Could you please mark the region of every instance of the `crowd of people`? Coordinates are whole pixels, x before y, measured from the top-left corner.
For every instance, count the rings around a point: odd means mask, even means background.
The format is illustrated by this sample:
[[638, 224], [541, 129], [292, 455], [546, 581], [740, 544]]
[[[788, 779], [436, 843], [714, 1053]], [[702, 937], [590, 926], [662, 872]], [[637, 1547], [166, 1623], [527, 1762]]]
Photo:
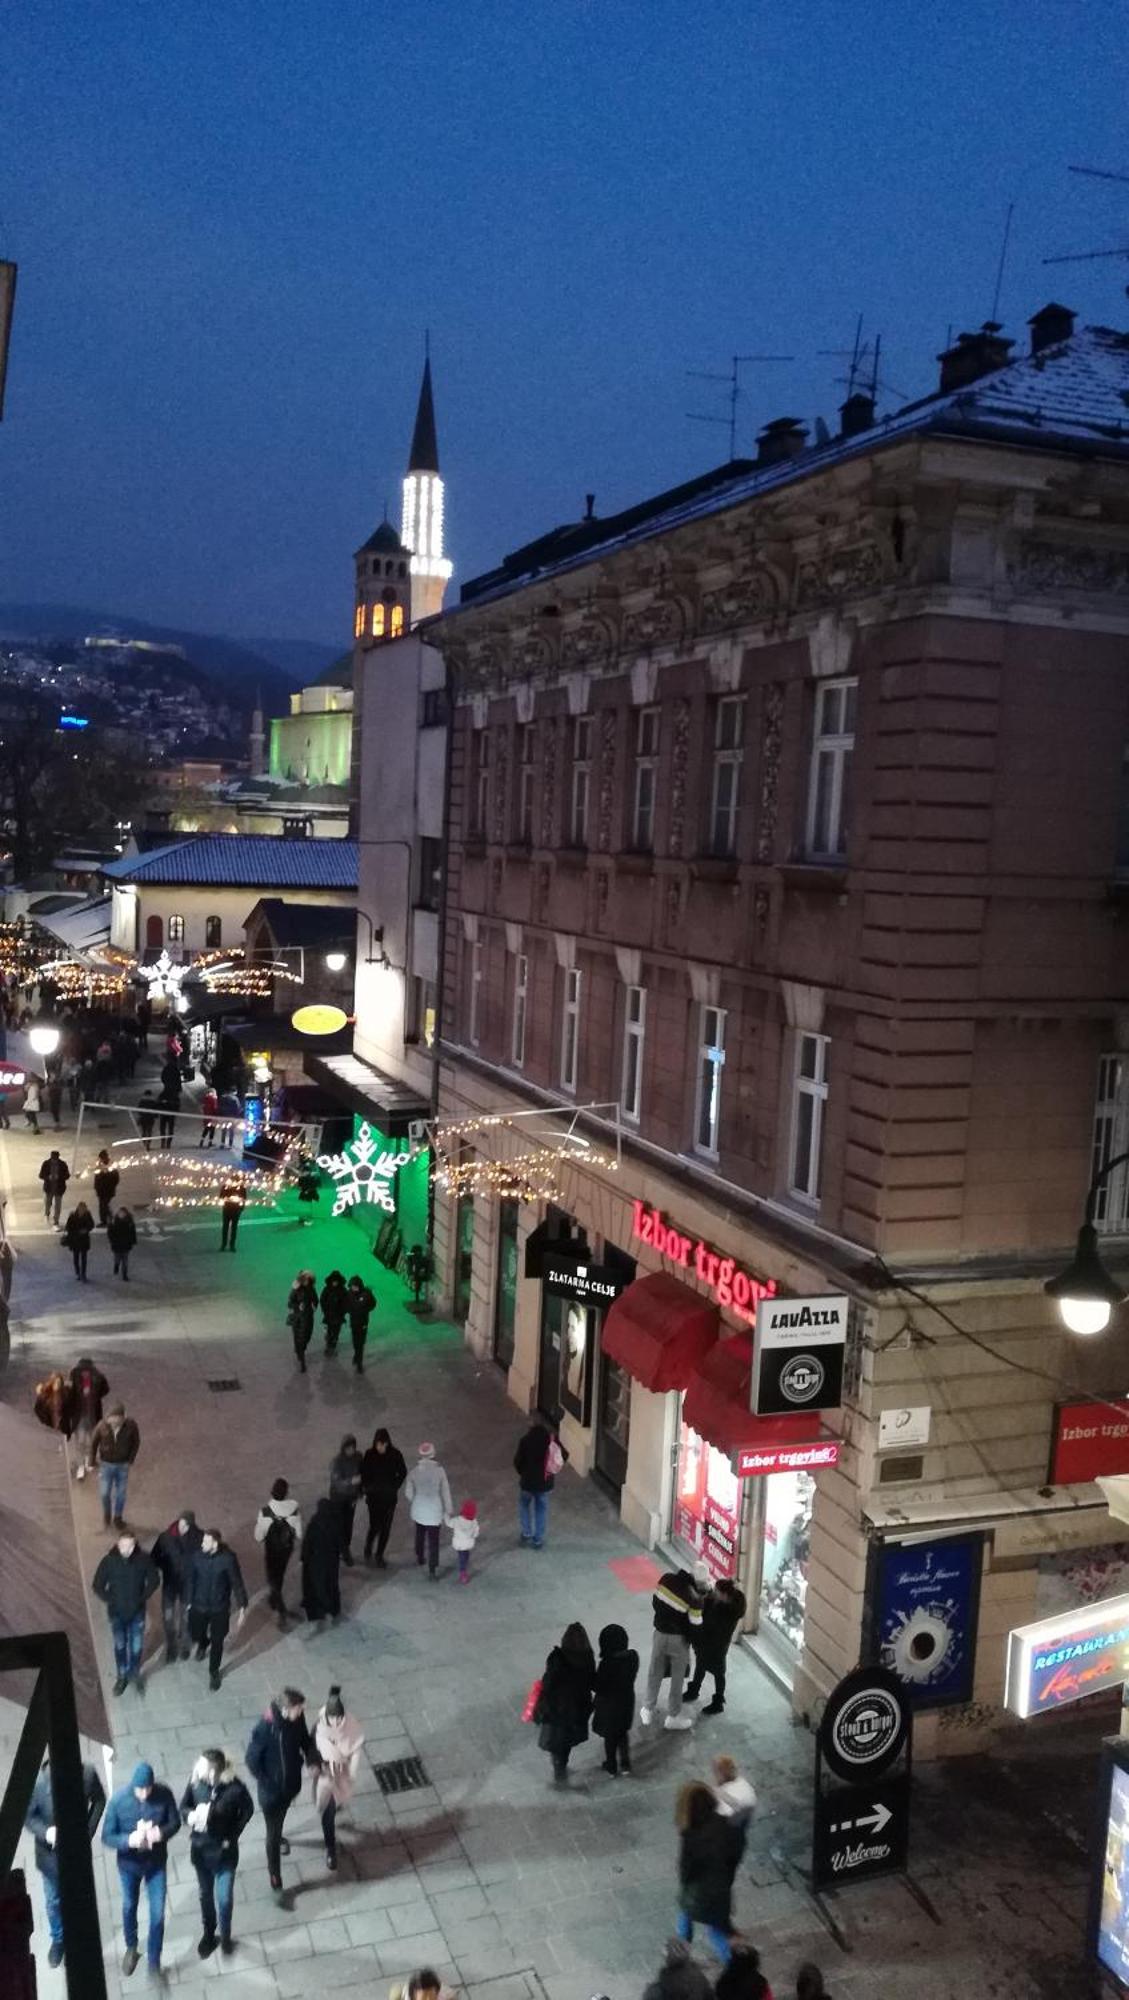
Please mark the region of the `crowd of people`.
[[357, 1274], [347, 1280], [339, 1270], [331, 1270], [319, 1291], [315, 1272], [304, 1268], [297, 1273], [289, 1292], [286, 1313], [299, 1372], [306, 1373], [306, 1354], [314, 1336], [316, 1314], [320, 1306], [324, 1333], [324, 1353], [327, 1357], [336, 1354], [344, 1324], [348, 1321], [355, 1373], [362, 1373], [370, 1320], [377, 1303], [372, 1291]]

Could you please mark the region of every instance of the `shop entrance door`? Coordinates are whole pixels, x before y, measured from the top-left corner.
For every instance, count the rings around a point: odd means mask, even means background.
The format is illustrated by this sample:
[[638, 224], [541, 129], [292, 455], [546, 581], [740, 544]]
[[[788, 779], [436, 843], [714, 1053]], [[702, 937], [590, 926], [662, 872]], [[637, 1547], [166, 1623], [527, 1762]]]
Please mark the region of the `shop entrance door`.
[[465, 1195], [458, 1200], [456, 1211], [456, 1240], [452, 1308], [452, 1316], [457, 1323], [465, 1324], [469, 1313], [471, 1296], [474, 1232], [474, 1217], [473, 1196]]
[[625, 1484], [629, 1443], [631, 1380], [627, 1373], [608, 1357], [601, 1355], [595, 1446], [595, 1469], [598, 1477], [618, 1495]]
[[498, 1226], [499, 1231], [493, 1330], [493, 1356], [499, 1366], [507, 1370], [513, 1362], [517, 1288], [518, 1258], [517, 1242], [518, 1224], [518, 1204], [516, 1200], [502, 1200], [499, 1205]]
[[753, 1646], [764, 1663], [784, 1685], [792, 1685], [803, 1642], [810, 1545], [810, 1525], [816, 1484], [809, 1473], [800, 1470], [777, 1473], [754, 1481], [756, 1507], [751, 1532], [747, 1595], [754, 1615]]

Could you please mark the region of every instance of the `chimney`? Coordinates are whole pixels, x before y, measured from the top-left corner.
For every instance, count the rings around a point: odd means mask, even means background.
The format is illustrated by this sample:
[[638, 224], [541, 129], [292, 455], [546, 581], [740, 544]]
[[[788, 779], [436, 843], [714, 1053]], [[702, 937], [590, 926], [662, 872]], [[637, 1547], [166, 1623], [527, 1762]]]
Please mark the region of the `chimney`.
[[854, 437], [870, 429], [875, 421], [875, 398], [860, 390], [851, 394], [840, 407], [840, 437], [845, 438]]
[[796, 417], [781, 417], [769, 423], [759, 434], [756, 464], [766, 466], [795, 458], [805, 451], [807, 443], [806, 426]]
[[1076, 315], [1074, 311], [1056, 302], [1050, 302], [1029, 318], [1027, 323], [1030, 329], [1030, 353], [1035, 355], [1070, 338], [1073, 334]]
[[960, 334], [955, 344], [937, 357], [941, 364], [940, 393], [944, 394], [961, 388], [1007, 365], [1014, 342], [1001, 336], [1001, 322], [987, 321], [978, 331]]
[[595, 518], [595, 499], [596, 497], [594, 493], [586, 493], [585, 498], [586, 503], [584, 519], [590, 521]]

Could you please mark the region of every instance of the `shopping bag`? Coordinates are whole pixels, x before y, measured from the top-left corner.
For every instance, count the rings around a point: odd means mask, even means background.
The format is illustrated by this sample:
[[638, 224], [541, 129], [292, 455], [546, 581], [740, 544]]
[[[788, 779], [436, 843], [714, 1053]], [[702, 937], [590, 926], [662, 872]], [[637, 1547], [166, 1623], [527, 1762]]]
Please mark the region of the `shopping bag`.
[[535, 1719], [536, 1710], [539, 1702], [542, 1689], [542, 1681], [539, 1677], [532, 1684], [526, 1697], [521, 1716], [522, 1721], [526, 1723], [532, 1723]]

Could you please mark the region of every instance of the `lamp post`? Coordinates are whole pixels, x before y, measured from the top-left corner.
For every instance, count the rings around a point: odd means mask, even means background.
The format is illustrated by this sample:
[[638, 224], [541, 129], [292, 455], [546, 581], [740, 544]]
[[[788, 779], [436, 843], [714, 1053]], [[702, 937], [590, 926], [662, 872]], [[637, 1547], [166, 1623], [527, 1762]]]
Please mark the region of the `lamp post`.
[[40, 1016], [29, 1025], [28, 1036], [31, 1047], [36, 1054], [47, 1057], [55, 1053], [60, 1043], [60, 1030], [57, 1024], [46, 1016]]
[[[375, 926], [371, 918], [358, 907], [353, 914], [368, 926], [368, 952], [364, 963], [386, 965], [389, 961], [383, 947], [383, 926]], [[335, 973], [342, 971], [347, 963], [349, 953], [337, 947], [324, 953], [324, 962], [328, 970]]]
[[1129, 1161], [1129, 1149], [1111, 1158], [1094, 1175], [1087, 1193], [1083, 1225], [1079, 1231], [1074, 1257], [1063, 1271], [1044, 1285], [1045, 1293], [1055, 1301], [1064, 1324], [1071, 1331], [1080, 1335], [1099, 1334], [1108, 1325], [1113, 1309], [1125, 1302], [1126, 1292], [1105, 1268], [1098, 1251], [1098, 1239], [1094, 1221], [1098, 1193], [1114, 1169]]

